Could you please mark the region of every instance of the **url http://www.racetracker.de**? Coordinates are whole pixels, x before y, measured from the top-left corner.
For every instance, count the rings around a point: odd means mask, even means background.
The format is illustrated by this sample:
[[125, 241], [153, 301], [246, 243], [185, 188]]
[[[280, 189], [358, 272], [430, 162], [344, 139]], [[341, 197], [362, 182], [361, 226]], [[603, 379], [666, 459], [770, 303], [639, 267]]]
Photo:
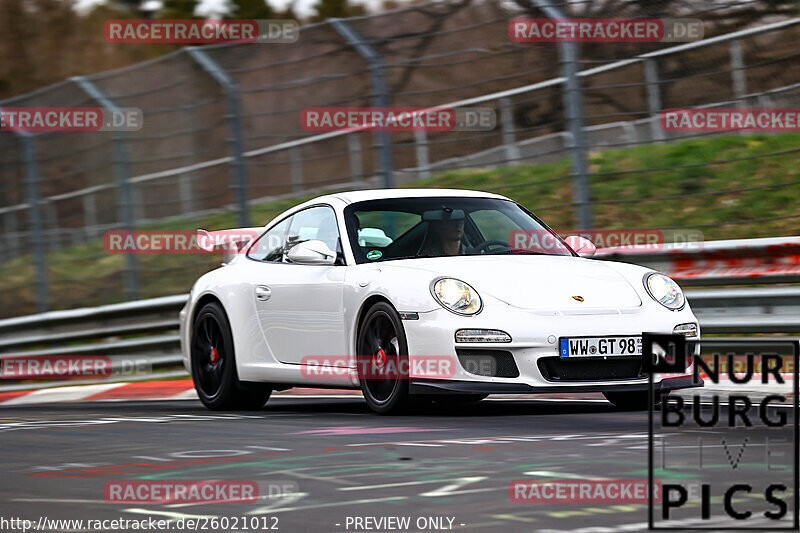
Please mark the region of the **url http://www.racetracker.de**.
[[139, 519], [118, 518], [112, 519], [53, 519], [43, 516], [35, 520], [12, 517], [0, 517], [0, 531], [26, 533], [30, 531], [48, 533], [52, 531], [116, 531], [120, 532], [175, 531], [215, 532], [220, 531], [255, 531], [262, 530], [279, 531], [279, 519], [273, 516], [185, 517], [170, 519], [147, 517]]

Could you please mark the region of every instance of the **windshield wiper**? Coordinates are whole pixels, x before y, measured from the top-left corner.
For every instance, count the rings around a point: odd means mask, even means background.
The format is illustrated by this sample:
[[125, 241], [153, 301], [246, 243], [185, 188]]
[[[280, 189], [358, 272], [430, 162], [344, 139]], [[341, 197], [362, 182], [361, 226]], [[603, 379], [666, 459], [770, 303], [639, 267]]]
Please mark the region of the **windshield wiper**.
[[505, 250], [501, 251], [493, 252], [488, 252], [484, 254], [474, 254], [477, 255], [559, 255], [557, 254], [552, 254], [544, 252], [535, 251], [529, 250]]
[[426, 254], [422, 254], [420, 255], [410, 255], [406, 256], [392, 257], [384, 258], [384, 260], [401, 260], [405, 259], [422, 258], [430, 258], [434, 257], [434, 256]]

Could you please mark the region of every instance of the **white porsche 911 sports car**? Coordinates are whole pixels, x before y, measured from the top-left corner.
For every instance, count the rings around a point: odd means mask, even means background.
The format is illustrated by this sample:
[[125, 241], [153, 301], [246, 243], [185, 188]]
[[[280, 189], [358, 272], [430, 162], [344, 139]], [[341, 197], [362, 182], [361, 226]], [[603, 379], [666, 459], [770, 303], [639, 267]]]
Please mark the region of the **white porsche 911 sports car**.
[[[523, 394], [558, 391], [601, 392], [615, 405], [627, 408], [646, 408], [648, 379], [642, 368], [642, 332], [677, 333], [699, 338], [698, 322], [675, 281], [641, 266], [588, 258], [596, 251], [586, 238], [562, 239], [525, 208], [501, 195], [461, 190], [403, 189], [348, 192], [319, 197], [286, 211], [264, 227], [221, 266], [198, 279], [179, 318], [184, 359], [201, 401], [210, 409], [260, 408], [274, 391], [296, 387], [361, 389], [370, 408], [379, 413], [398, 412], [415, 401], [477, 401], [490, 394]], [[687, 376], [655, 377], [659, 392], [693, 386], [687, 369]]]

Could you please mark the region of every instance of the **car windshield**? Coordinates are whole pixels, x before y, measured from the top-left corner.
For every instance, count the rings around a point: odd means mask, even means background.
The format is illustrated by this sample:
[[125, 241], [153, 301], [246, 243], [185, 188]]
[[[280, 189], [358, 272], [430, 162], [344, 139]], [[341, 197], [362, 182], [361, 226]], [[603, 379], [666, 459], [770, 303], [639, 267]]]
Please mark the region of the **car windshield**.
[[512, 201], [500, 199], [460, 197], [421, 197], [372, 200], [355, 203], [345, 209], [346, 226], [351, 245], [358, 263], [425, 257], [439, 257], [461, 255], [529, 254], [534, 255], [574, 255], [564, 241], [531, 213]]

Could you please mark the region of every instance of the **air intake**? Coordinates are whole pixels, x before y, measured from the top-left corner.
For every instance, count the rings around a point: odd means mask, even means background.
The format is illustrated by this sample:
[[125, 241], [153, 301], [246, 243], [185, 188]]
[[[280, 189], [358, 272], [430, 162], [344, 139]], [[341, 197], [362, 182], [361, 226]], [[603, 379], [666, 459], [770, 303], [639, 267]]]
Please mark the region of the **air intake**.
[[466, 372], [476, 375], [491, 377], [497, 377], [514, 378], [519, 376], [519, 372], [513, 356], [510, 352], [498, 350], [485, 350], [457, 349], [456, 352], [460, 363]]

